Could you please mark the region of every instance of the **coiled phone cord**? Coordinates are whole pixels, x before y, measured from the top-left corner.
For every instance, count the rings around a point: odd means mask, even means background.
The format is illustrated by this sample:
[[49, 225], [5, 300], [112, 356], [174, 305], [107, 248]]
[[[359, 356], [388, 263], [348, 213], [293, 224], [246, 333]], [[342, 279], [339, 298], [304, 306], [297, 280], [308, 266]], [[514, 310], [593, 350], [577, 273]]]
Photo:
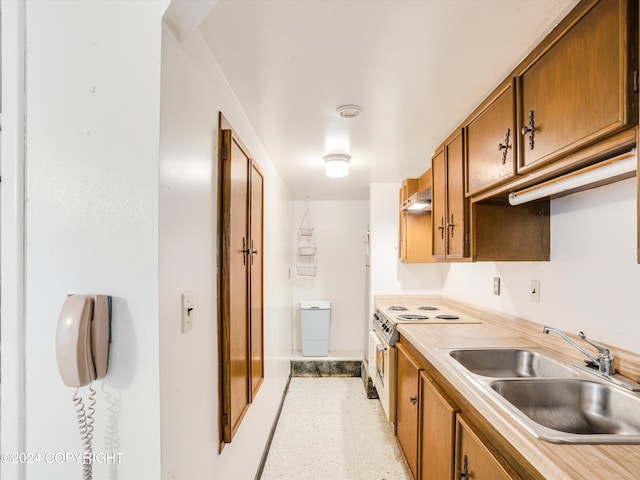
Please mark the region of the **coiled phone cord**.
[[77, 419], [84, 453], [83, 460], [83, 480], [92, 480], [92, 466], [93, 460], [92, 443], [94, 426], [96, 397], [96, 392], [91, 382], [89, 386], [88, 406], [85, 410], [85, 405], [83, 400], [79, 393], [79, 389], [76, 388], [73, 399]]

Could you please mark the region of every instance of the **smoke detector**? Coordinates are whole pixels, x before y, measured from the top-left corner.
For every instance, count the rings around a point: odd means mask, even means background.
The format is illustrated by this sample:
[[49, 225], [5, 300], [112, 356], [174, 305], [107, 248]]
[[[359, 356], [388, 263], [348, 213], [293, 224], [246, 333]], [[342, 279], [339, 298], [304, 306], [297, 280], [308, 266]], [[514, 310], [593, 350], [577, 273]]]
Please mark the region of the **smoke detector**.
[[340, 117], [350, 119], [358, 117], [362, 113], [362, 108], [357, 105], [342, 105], [337, 108], [336, 111]]

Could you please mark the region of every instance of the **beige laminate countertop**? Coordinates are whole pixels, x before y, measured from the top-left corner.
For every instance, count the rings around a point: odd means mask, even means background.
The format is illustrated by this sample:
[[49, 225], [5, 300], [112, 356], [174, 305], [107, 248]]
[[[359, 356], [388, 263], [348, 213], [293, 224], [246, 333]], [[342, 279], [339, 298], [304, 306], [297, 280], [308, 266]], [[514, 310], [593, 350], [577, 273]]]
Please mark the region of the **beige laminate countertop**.
[[[544, 476], [551, 479], [640, 479], [640, 445], [619, 445], [603, 444], [593, 445], [557, 444], [538, 439], [521, 426], [503, 410], [480, 388], [468, 377], [456, 369], [446, 358], [445, 348], [496, 347], [545, 347], [581, 361], [580, 354], [574, 355], [573, 349], [556, 336], [544, 335], [540, 325], [480, 309], [464, 304], [430, 296], [431, 303], [466, 314], [481, 320], [481, 324], [402, 324], [398, 326], [402, 337], [424, 356], [476, 410]], [[376, 306], [386, 305], [388, 297], [381, 297], [379, 302], [376, 297]]]

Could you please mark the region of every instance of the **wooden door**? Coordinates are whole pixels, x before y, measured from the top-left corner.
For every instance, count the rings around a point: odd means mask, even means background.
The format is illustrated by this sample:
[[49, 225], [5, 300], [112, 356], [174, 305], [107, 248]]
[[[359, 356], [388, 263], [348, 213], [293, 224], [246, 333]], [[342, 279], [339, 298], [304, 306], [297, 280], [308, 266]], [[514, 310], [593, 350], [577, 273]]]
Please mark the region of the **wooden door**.
[[[506, 468], [500, 463], [495, 455], [471, 429], [461, 417], [457, 415], [456, 438], [456, 478], [480, 479], [485, 480], [506, 480], [520, 478], [516, 473]], [[468, 476], [462, 477], [458, 476], [465, 473]]]
[[420, 367], [399, 342], [396, 346], [397, 355], [396, 368], [397, 375], [396, 418], [396, 432], [397, 440], [410, 472], [413, 479], [417, 479], [418, 467], [418, 427], [419, 377]]
[[[631, 23], [627, 17], [627, 6], [635, 3], [622, 0], [603, 0], [585, 3], [586, 7], [558, 39], [545, 52], [534, 51], [531, 62], [518, 77], [520, 108], [518, 113], [520, 154], [518, 172], [525, 172], [593, 143], [636, 122], [634, 115], [636, 102], [631, 100], [633, 96], [633, 70], [637, 70], [637, 64], [632, 66], [627, 48], [630, 44], [632, 52], [636, 49], [627, 30], [630, 25], [637, 23], [637, 16]], [[519, 131], [530, 126], [534, 128], [533, 133]]]
[[446, 245], [446, 258], [461, 258], [467, 256], [468, 249], [466, 241], [467, 225], [467, 201], [464, 194], [464, 149], [462, 130], [446, 145], [446, 207], [445, 234], [447, 238]]
[[263, 337], [263, 177], [255, 162], [252, 162], [251, 169], [250, 232], [250, 316], [250, 320], [251, 398], [252, 402], [264, 378]]
[[263, 331], [263, 177], [258, 167], [222, 114], [220, 114], [219, 147], [219, 217], [218, 234], [219, 244], [218, 265], [219, 277], [218, 300], [219, 366], [219, 428], [222, 448], [225, 443], [230, 443], [264, 378]]
[[423, 371], [420, 376], [420, 460], [420, 480], [451, 480], [453, 476], [455, 445], [455, 420], [457, 410]]
[[249, 320], [248, 299], [249, 289], [247, 272], [248, 222], [248, 211], [247, 207], [250, 158], [232, 136], [230, 149], [227, 154], [227, 162], [229, 174], [229, 242], [228, 246], [229, 264], [229, 305], [228, 331], [229, 353], [228, 377], [230, 396], [227, 413], [232, 437], [237, 429], [250, 401], [248, 380], [249, 360], [248, 350], [249, 340]]
[[518, 135], [515, 129], [515, 99], [513, 82], [509, 82], [478, 114], [466, 127], [467, 153], [467, 195], [472, 195], [512, 178], [515, 174], [516, 142]]
[[433, 256], [440, 259], [444, 258], [446, 254], [446, 240], [445, 236], [446, 226], [446, 178], [445, 153], [443, 149], [436, 153], [432, 160], [432, 224], [432, 248]]

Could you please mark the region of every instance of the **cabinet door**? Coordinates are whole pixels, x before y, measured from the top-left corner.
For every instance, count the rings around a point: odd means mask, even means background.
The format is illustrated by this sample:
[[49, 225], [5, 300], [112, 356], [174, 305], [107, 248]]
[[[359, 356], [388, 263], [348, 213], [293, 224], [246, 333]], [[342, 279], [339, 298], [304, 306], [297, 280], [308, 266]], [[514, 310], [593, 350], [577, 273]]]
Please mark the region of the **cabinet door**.
[[[399, 213], [399, 248], [398, 246], [399, 259], [404, 263], [407, 259], [407, 250], [406, 246], [407, 238], [407, 212], [401, 211]], [[404, 200], [403, 195], [403, 190], [401, 187], [400, 192], [400, 205], [402, 205]]]
[[496, 185], [513, 177], [515, 173], [515, 141], [517, 137], [515, 129], [515, 104], [514, 87], [512, 82], [499, 92], [495, 98], [467, 125], [467, 186], [466, 191], [467, 195], [472, 195], [492, 186]]
[[420, 455], [421, 460], [420, 464], [421, 480], [450, 480], [453, 476], [453, 471], [456, 409], [449, 402], [423, 371], [420, 376], [420, 434], [421, 438]]
[[264, 179], [256, 164], [252, 161], [251, 170], [250, 224], [250, 252], [248, 261], [250, 272], [250, 350], [251, 366], [250, 370], [251, 386], [251, 400], [253, 401], [264, 379], [264, 352], [263, 305], [263, 227]]
[[397, 440], [413, 479], [417, 479], [418, 459], [418, 422], [419, 376], [420, 368], [413, 358], [409, 355], [399, 342], [396, 346], [397, 356], [397, 378], [396, 417], [396, 432]]
[[628, 34], [627, 0], [603, 0], [590, 3], [582, 14], [547, 50], [542, 52], [518, 77], [520, 106], [518, 114], [519, 129], [533, 127], [533, 132], [520, 132], [520, 150], [518, 172], [525, 172], [593, 143], [636, 122], [632, 75], [629, 58], [627, 48], [636, 48]]
[[478, 436], [476, 435], [460, 416], [457, 416], [456, 425], [456, 445], [457, 443], [455, 464], [457, 473], [455, 478], [460, 478], [490, 480], [507, 480], [515, 478], [520, 478], [514, 472], [506, 470]]
[[468, 256], [467, 232], [467, 202], [464, 192], [464, 149], [462, 130], [446, 145], [446, 228], [445, 233], [446, 239], [446, 258], [460, 258]]
[[446, 179], [445, 154], [444, 149], [435, 154], [432, 160], [432, 248], [433, 256], [440, 259], [445, 258], [446, 252], [445, 246], [446, 242], [445, 234], [446, 228]]

